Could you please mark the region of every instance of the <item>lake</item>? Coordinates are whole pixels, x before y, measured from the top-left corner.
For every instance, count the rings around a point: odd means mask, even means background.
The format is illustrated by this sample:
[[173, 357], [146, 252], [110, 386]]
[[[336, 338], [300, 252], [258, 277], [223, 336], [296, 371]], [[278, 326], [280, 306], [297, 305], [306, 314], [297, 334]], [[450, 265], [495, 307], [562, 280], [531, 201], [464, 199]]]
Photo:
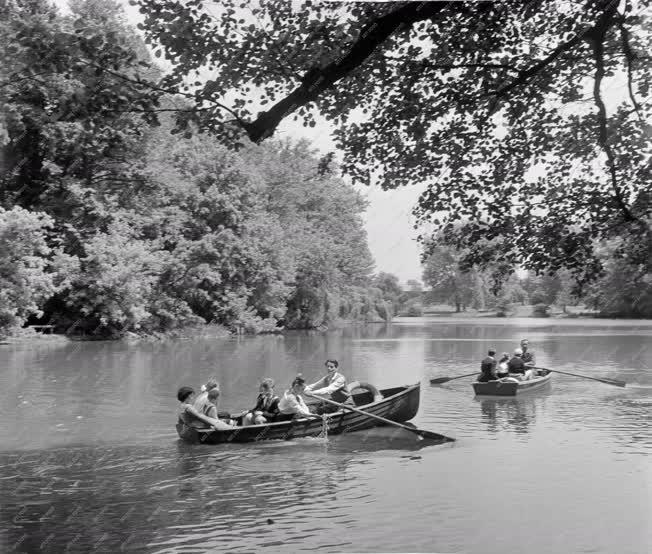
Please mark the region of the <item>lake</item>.
[[[246, 552], [269, 551], [497, 553], [647, 553], [652, 551], [652, 321], [459, 318], [401, 318], [391, 325], [360, 326], [325, 332], [295, 332], [282, 336], [180, 340], [161, 343], [86, 342], [0, 346], [0, 552]], [[421, 403], [414, 425], [459, 439], [454, 443], [432, 446], [403, 431], [385, 428], [324, 438], [219, 446], [183, 444], [175, 434], [176, 388], [187, 383], [197, 388], [211, 375], [218, 376], [222, 391], [220, 410], [240, 411], [253, 406], [260, 378], [274, 377], [279, 394], [299, 371], [311, 382], [322, 375], [325, 358], [337, 358], [347, 379], [371, 382], [379, 388], [422, 382]], [[469, 377], [438, 386], [429, 385], [428, 377], [461, 375], [475, 370], [488, 348], [511, 352], [523, 337], [529, 338], [539, 366], [626, 381], [626, 388], [555, 374], [549, 387], [513, 399], [474, 398]]]

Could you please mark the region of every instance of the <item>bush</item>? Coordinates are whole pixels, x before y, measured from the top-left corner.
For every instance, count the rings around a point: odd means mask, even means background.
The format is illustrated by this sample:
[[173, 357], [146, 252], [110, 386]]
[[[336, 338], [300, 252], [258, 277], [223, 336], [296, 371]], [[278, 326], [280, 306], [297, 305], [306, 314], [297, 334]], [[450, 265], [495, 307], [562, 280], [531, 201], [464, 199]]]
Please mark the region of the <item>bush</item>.
[[419, 317], [423, 316], [423, 305], [418, 302], [410, 302], [407, 307], [407, 311], [406, 315], [409, 317]]
[[76, 270], [75, 259], [50, 246], [47, 240], [47, 235], [53, 225], [53, 220], [45, 214], [26, 210], [17, 206], [8, 211], [0, 207], [0, 335], [10, 335], [13, 329], [21, 327], [30, 315], [42, 316], [41, 307], [48, 298], [68, 285], [68, 275]]
[[537, 303], [539, 304], [534, 305], [532, 309], [532, 312], [534, 316], [539, 317], [549, 317], [549, 312], [550, 308], [551, 307], [546, 304], [542, 303]]

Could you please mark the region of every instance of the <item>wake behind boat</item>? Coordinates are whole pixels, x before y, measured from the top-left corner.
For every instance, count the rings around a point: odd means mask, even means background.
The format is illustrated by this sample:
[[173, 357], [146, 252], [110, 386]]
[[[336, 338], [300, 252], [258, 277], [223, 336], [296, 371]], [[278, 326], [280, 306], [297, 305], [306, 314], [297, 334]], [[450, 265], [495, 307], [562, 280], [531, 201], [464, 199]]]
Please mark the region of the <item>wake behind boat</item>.
[[476, 395], [509, 396], [513, 396], [534, 390], [540, 389], [547, 385], [550, 381], [552, 374], [551, 370], [539, 369], [536, 377], [526, 380], [518, 381], [512, 378], [499, 379], [486, 382], [477, 382], [472, 383], [473, 388]]
[[[325, 424], [328, 429], [328, 434], [340, 434], [379, 426], [379, 420], [364, 414], [343, 409], [326, 415], [258, 425], [253, 425], [225, 430], [217, 430], [206, 427], [193, 427], [180, 420], [176, 426], [180, 438], [187, 442], [213, 444], [255, 442], [265, 440], [287, 440], [304, 437], [319, 437], [323, 432]], [[373, 415], [382, 417], [398, 423], [409, 421], [417, 415], [420, 399], [420, 383], [412, 385], [379, 390], [381, 398], [367, 404], [369, 397], [364, 394], [353, 394], [356, 407]], [[438, 435], [443, 443], [452, 440], [442, 435]]]

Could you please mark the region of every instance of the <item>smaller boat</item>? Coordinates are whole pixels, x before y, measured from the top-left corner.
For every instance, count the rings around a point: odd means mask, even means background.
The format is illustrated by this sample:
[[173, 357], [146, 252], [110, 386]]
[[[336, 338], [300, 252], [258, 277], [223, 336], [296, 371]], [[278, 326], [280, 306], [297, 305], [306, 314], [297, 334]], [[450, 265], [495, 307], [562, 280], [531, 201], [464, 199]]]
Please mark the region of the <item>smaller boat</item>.
[[472, 383], [473, 388], [476, 395], [507, 396], [515, 396], [522, 393], [540, 389], [549, 383], [553, 372], [548, 370], [540, 369], [537, 377], [524, 381], [518, 381], [508, 378], [485, 382], [477, 382]]

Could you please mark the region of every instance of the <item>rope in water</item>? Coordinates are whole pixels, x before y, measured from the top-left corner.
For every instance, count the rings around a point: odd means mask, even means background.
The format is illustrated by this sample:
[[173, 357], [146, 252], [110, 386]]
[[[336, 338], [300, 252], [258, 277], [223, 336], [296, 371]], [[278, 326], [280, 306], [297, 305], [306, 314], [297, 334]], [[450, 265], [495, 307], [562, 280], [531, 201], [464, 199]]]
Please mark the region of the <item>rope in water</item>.
[[328, 420], [326, 414], [322, 414], [322, 430], [320, 435], [319, 438], [328, 439], [328, 429], [329, 431]]

